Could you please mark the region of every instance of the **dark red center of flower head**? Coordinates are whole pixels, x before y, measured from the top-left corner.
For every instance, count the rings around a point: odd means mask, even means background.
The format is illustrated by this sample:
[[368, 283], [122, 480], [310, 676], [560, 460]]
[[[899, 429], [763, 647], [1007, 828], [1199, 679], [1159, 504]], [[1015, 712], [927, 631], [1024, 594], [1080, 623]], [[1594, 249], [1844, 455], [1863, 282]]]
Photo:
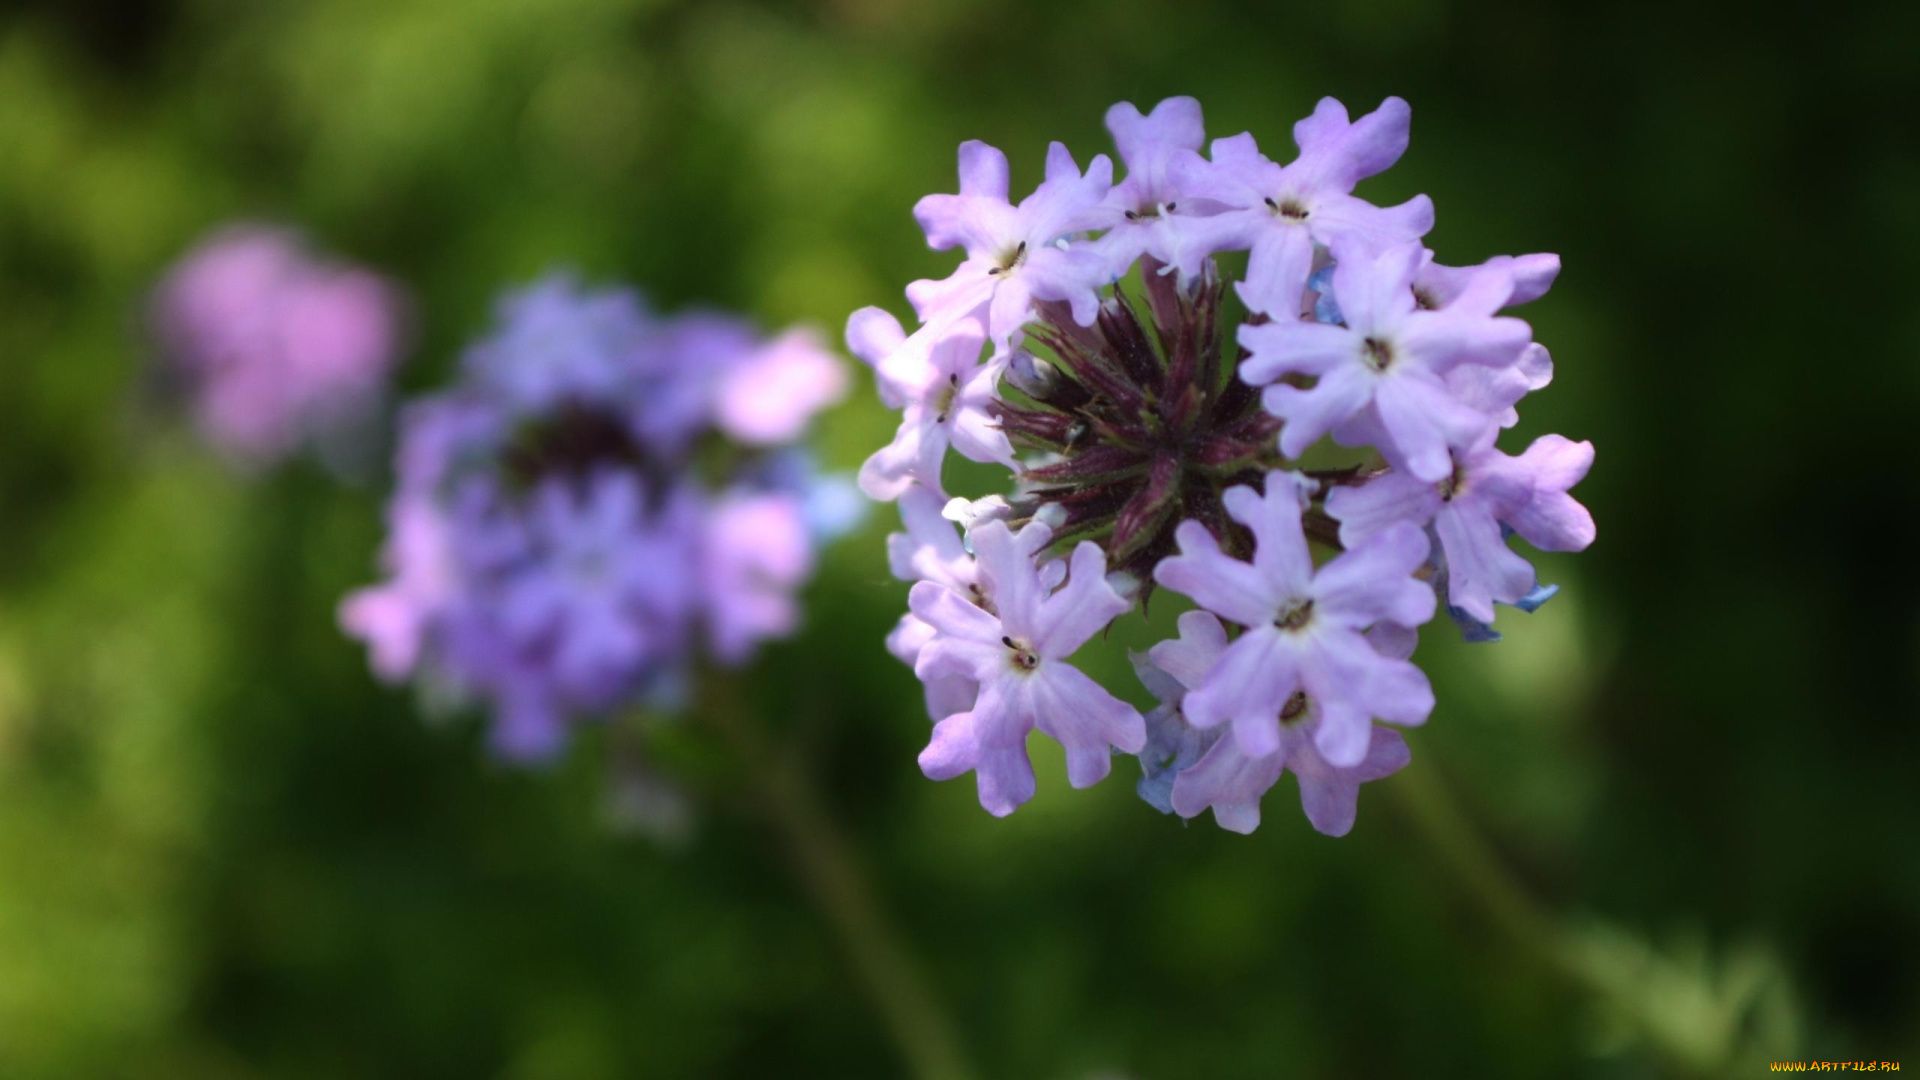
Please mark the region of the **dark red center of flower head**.
[[1151, 591], [1153, 565], [1174, 550], [1173, 531], [1183, 519], [1201, 520], [1232, 554], [1251, 553], [1251, 537], [1224, 514], [1221, 492], [1237, 484], [1259, 485], [1266, 470], [1281, 465], [1275, 442], [1280, 422], [1260, 408], [1258, 393], [1234, 376], [1223, 350], [1219, 313], [1224, 287], [1211, 273], [1184, 288], [1148, 259], [1144, 306], [1116, 288], [1092, 327], [1079, 326], [1061, 303], [1040, 304], [1040, 321], [1028, 327], [1029, 341], [1047, 352], [1056, 378], [1022, 389], [1003, 383], [1003, 401], [995, 409], [1002, 428], [1018, 446], [1053, 454], [1052, 462], [1023, 471], [1023, 509], [1033, 512], [1050, 503], [1065, 512], [1055, 542], [1064, 545], [1091, 538], [1106, 550], [1109, 567], [1135, 575]]
[[637, 466], [643, 462], [643, 453], [623, 418], [608, 410], [580, 404], [566, 404], [548, 416], [522, 426], [503, 453], [502, 466], [509, 479], [519, 486], [530, 487], [543, 477], [555, 475], [582, 476], [604, 466]]

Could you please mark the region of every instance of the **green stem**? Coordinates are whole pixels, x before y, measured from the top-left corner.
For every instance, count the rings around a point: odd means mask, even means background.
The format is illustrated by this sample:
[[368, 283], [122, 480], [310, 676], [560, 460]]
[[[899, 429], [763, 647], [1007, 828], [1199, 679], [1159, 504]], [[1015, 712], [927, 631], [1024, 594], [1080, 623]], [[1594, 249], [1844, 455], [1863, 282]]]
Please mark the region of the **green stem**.
[[1488, 920], [1515, 939], [1515, 943], [1546, 960], [1556, 972], [1569, 973], [1552, 918], [1500, 860], [1459, 807], [1431, 763], [1416, 763], [1395, 776], [1387, 786], [1394, 794], [1407, 818], [1423, 835], [1429, 849], [1439, 856], [1464, 890], [1486, 914]]
[[[1462, 810], [1431, 762], [1408, 767], [1383, 786], [1394, 793], [1404, 814], [1488, 920], [1511, 937], [1515, 944], [1578, 992], [1608, 1006], [1617, 1015], [1629, 1019], [1649, 1047], [1676, 1075], [1716, 1076], [1735, 1055], [1733, 1032], [1702, 1042], [1698, 1032], [1682, 1030], [1633, 983], [1593, 961], [1568, 923], [1545, 905], [1516, 878]], [[1692, 978], [1648, 950], [1646, 962], [1672, 981]]]
[[855, 853], [837, 828], [804, 771], [776, 752], [734, 695], [723, 691], [709, 714], [713, 726], [733, 745], [748, 773], [769, 825], [782, 836], [800, 881], [839, 934], [853, 964], [917, 1080], [972, 1080], [953, 1028], [874, 893]]

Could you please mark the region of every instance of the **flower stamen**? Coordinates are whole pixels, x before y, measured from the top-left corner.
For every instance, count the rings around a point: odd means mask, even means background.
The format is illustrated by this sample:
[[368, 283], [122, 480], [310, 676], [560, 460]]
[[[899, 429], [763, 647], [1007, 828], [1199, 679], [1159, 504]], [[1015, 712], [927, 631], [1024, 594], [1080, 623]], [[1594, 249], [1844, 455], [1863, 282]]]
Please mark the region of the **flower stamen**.
[[1264, 200], [1269, 209], [1278, 216], [1294, 221], [1303, 221], [1307, 219], [1310, 212], [1307, 207], [1296, 198], [1290, 197], [1277, 201], [1269, 196]]
[[1009, 636], [1003, 636], [1002, 643], [1011, 651], [1010, 662], [1015, 669], [1024, 672], [1031, 672], [1039, 666], [1040, 658], [1031, 646], [1023, 641], [1017, 641]]
[[958, 374], [949, 376], [949, 385], [942, 393], [938, 400], [939, 409], [935, 422], [944, 424], [948, 418], [959, 385]]
[[1374, 337], [1367, 337], [1362, 344], [1363, 359], [1369, 368], [1378, 373], [1383, 373], [1393, 364], [1395, 356], [1394, 349], [1390, 342]]
[[1314, 609], [1313, 600], [1306, 600], [1291, 608], [1275, 620], [1275, 625], [1285, 630], [1297, 631], [1307, 626], [1311, 620]]
[[988, 275], [997, 276], [1007, 274], [1018, 268], [1025, 261], [1027, 242], [1023, 240], [1016, 247], [1012, 253], [1004, 258], [1000, 266], [988, 269]]
[[1304, 691], [1295, 691], [1285, 703], [1279, 715], [1280, 722], [1284, 724], [1297, 723], [1305, 719], [1305, 715], [1309, 702]]

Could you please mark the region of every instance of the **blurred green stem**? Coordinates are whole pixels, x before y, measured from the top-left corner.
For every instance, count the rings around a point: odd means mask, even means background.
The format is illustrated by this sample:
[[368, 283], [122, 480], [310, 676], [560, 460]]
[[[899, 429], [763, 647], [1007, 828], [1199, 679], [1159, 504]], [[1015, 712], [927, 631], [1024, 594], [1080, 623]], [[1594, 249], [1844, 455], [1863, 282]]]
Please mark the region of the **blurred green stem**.
[[722, 676], [708, 708], [709, 719], [740, 756], [769, 825], [781, 835], [801, 882], [840, 936], [853, 964], [918, 1080], [971, 1080], [972, 1074], [962, 1060], [955, 1031], [914, 962], [902, 938], [886, 916], [855, 853], [835, 825], [804, 770], [772, 746], [740, 698]]
[[1496, 926], [1510, 935], [1524, 949], [1545, 960], [1557, 973], [1572, 974], [1552, 917], [1506, 867], [1458, 805], [1433, 764], [1425, 761], [1403, 770], [1388, 787], [1397, 798], [1404, 813], [1468, 894]]
[[[1595, 961], [1591, 949], [1583, 949], [1573, 926], [1538, 899], [1510, 870], [1464, 812], [1431, 761], [1402, 770], [1387, 787], [1397, 798], [1404, 813], [1489, 921], [1509, 935], [1520, 948], [1576, 990], [1625, 1020], [1675, 1075], [1706, 1076], [1719, 1074], [1735, 1052], [1730, 1039], [1705, 1039], [1647, 997], [1632, 980], [1633, 971], [1616, 970]], [[1641, 969], [1658, 973], [1672, 983], [1685, 983], [1689, 992], [1712, 993], [1648, 950]]]

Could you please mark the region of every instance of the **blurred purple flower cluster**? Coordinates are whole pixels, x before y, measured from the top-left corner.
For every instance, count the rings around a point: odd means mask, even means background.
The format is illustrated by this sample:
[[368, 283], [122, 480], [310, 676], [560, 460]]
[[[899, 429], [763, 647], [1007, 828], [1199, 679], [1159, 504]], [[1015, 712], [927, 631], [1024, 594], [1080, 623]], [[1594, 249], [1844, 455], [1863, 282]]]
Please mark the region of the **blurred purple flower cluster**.
[[629, 704], [673, 704], [700, 649], [719, 664], [741, 664], [762, 641], [792, 633], [800, 616], [793, 594], [812, 574], [816, 542], [833, 523], [833, 481], [816, 476], [793, 443], [816, 412], [845, 395], [847, 371], [814, 334], [798, 329], [767, 340], [745, 321], [715, 313], [655, 315], [629, 289], [586, 289], [569, 275], [556, 275], [503, 299], [494, 333], [468, 350], [456, 387], [411, 404], [404, 412], [384, 563], [389, 580], [351, 595], [340, 610], [343, 627], [369, 645], [375, 670], [390, 682], [419, 677], [484, 701], [493, 712], [492, 743], [507, 758], [538, 761], [561, 749], [571, 722]]
[[[1205, 143], [1199, 103], [1174, 97], [1147, 114], [1123, 102], [1106, 115], [1126, 176], [1101, 154], [1083, 171], [1063, 144], [1051, 144], [1039, 189], [1013, 204], [1006, 156], [980, 141], [959, 148], [959, 194], [926, 196], [914, 210], [932, 248], [965, 250], [950, 277], [906, 288], [921, 325], [911, 333], [877, 307], [853, 314], [847, 344], [874, 368], [882, 401], [903, 414], [894, 441], [868, 459], [859, 481], [871, 497], [898, 501], [908, 530], [891, 541], [893, 572], [912, 584], [909, 609], [888, 646], [924, 680], [935, 729], [920, 764], [936, 780], [975, 772], [982, 806], [1004, 816], [1035, 793], [1026, 740], [1035, 728], [1063, 743], [1074, 787], [1103, 779], [1114, 751], [1141, 756], [1143, 799], [1187, 818], [1211, 809], [1224, 828], [1252, 831], [1262, 795], [1290, 771], [1311, 824], [1336, 836], [1352, 827], [1359, 785], [1406, 765], [1408, 746], [1391, 726], [1421, 725], [1435, 704], [1426, 676], [1411, 661], [1416, 631], [1443, 604], [1474, 640], [1491, 640], [1496, 602], [1531, 610], [1552, 594], [1506, 540], [1515, 533], [1542, 551], [1580, 551], [1595, 538], [1592, 517], [1567, 494], [1591, 466], [1592, 446], [1548, 435], [1515, 457], [1495, 447], [1522, 396], [1547, 384], [1552, 362], [1527, 323], [1500, 312], [1542, 296], [1560, 269], [1556, 255], [1501, 256], [1463, 269], [1438, 264], [1420, 240], [1434, 224], [1427, 196], [1383, 208], [1352, 194], [1359, 182], [1394, 165], [1409, 144], [1410, 108], [1396, 97], [1357, 120], [1330, 98], [1292, 129], [1299, 154], [1284, 166], [1264, 155], [1249, 133]], [[1134, 660], [1161, 707], [1142, 717], [1067, 660], [1158, 587], [1187, 596], [1199, 607], [1179, 618], [1179, 635]], [[1012, 469], [1011, 495], [949, 500], [941, 471], [947, 451]], [[1219, 254], [1246, 252], [1241, 325], [1228, 334]], [[1119, 286], [1138, 267], [1137, 296]]]
[[397, 288], [375, 274], [318, 257], [295, 230], [244, 223], [220, 229], [181, 259], [156, 289], [150, 314], [154, 335], [189, 394], [196, 420], [206, 439], [234, 461], [251, 469], [273, 464], [303, 446], [359, 427], [377, 414], [404, 341], [404, 304]]

